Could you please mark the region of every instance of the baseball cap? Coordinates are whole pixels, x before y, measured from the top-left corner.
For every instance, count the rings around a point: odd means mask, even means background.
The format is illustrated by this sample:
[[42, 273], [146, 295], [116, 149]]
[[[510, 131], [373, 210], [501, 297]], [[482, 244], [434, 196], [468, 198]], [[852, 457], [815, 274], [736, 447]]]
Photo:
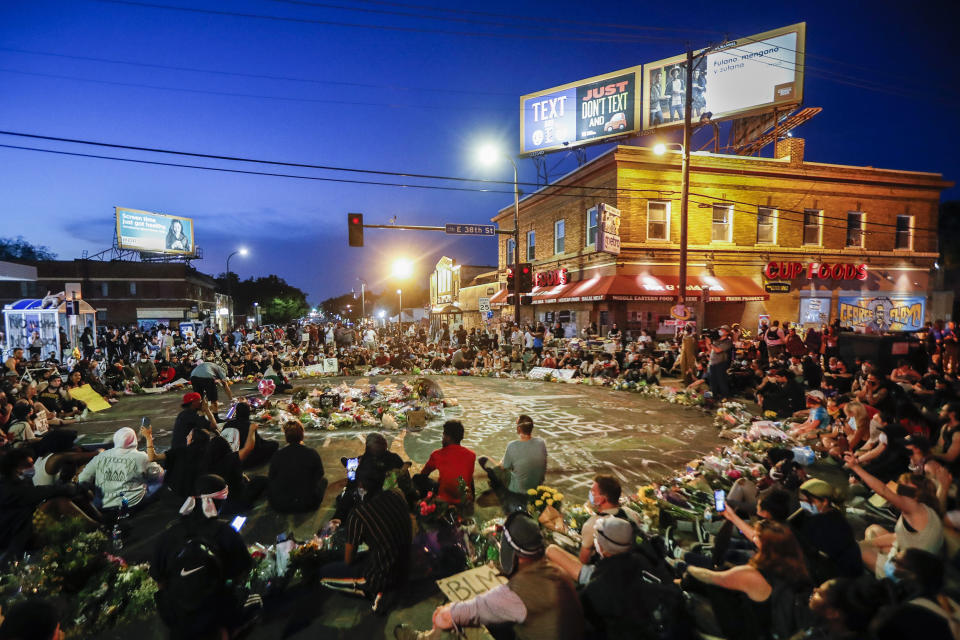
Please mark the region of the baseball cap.
[[183, 397], [182, 402], [182, 406], [185, 406], [202, 399], [201, 393], [193, 392], [187, 392]]
[[832, 499], [835, 495], [835, 491], [833, 485], [821, 479], [813, 478], [804, 482], [800, 487], [800, 491], [818, 498]]
[[812, 398], [816, 400], [821, 404], [825, 404], [826, 400], [825, 396], [821, 391], [817, 390], [812, 390], [806, 394], [806, 398]]
[[613, 554], [625, 552], [631, 548], [634, 538], [634, 529], [631, 523], [622, 518], [612, 516], [600, 518], [597, 522], [595, 529], [598, 544], [604, 552]]

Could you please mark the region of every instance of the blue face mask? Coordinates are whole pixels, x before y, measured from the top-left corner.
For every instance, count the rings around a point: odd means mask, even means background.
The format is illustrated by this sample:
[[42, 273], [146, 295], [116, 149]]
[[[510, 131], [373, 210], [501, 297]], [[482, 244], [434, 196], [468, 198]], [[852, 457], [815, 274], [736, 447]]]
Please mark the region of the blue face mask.
[[596, 506], [596, 502], [593, 494], [591, 490], [589, 493], [588, 491], [588, 500], [591, 506]]
[[811, 503], [802, 501], [798, 504], [800, 504], [800, 508], [809, 513], [814, 514], [818, 514], [819, 512], [817, 506]]
[[34, 479], [35, 473], [35, 469], [31, 467], [32, 468], [25, 469], [19, 473], [21, 479], [30, 480]]
[[894, 563], [892, 558], [888, 558], [884, 566], [884, 573], [886, 577], [890, 579], [894, 582], [899, 582], [900, 578], [895, 574], [896, 567]]

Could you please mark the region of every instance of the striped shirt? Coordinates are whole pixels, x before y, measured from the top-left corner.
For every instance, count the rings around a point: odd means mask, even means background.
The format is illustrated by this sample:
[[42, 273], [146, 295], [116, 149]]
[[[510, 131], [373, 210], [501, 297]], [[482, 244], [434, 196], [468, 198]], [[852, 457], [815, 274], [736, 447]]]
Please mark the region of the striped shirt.
[[356, 547], [365, 542], [369, 548], [369, 558], [364, 575], [368, 592], [375, 593], [398, 584], [406, 577], [408, 557], [412, 540], [412, 528], [409, 510], [405, 499], [398, 491], [391, 490], [380, 492], [362, 503], [351, 512], [347, 520], [347, 542]]

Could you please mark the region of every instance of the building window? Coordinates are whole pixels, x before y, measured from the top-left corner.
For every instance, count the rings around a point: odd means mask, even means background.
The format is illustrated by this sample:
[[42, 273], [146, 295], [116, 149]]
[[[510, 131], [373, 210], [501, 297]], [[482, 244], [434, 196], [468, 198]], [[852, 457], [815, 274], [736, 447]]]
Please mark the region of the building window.
[[515, 253], [515, 242], [513, 238], [509, 238], [507, 241], [506, 250], [506, 264], [511, 265], [515, 264], [514, 251]]
[[895, 249], [912, 250], [912, 238], [913, 216], [909, 215], [898, 215], [896, 221], [896, 226]]
[[822, 236], [821, 217], [821, 210], [806, 209], [804, 213], [803, 242], [804, 245], [820, 245]]
[[654, 240], [669, 241], [670, 237], [670, 202], [664, 202], [648, 201], [647, 206], [647, 240]]
[[847, 215], [846, 247], [852, 247], [863, 248], [863, 232], [864, 212], [849, 211]]
[[561, 254], [565, 252], [565, 219], [556, 220], [554, 230], [554, 254]]
[[532, 230], [527, 232], [526, 236], [527, 240], [527, 246], [526, 257], [527, 261], [533, 261], [535, 258], [535, 231]]
[[133, 296], [137, 295], [137, 287], [136, 282], [130, 282], [129, 285], [129, 291], [131, 296]]
[[587, 211], [586, 226], [587, 233], [586, 234], [586, 246], [594, 245], [596, 241], [598, 226], [598, 207], [592, 207]]
[[732, 238], [732, 223], [733, 205], [721, 205], [715, 204], [713, 207], [712, 230], [712, 242], [731, 242]]
[[109, 293], [109, 286], [107, 282], [101, 282], [100, 284], [101, 296], [104, 297], [108, 297]]
[[757, 244], [776, 244], [777, 209], [759, 207], [757, 217]]

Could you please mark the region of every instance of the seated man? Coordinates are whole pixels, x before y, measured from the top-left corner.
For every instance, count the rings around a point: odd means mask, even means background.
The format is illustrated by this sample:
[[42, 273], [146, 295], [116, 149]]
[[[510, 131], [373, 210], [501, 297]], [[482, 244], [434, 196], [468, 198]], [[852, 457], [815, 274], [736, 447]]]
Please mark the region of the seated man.
[[472, 502], [474, 497], [474, 483], [473, 479], [476, 454], [471, 450], [460, 445], [464, 435], [464, 426], [459, 420], [449, 420], [443, 424], [442, 448], [433, 451], [420, 473], [413, 480], [419, 491], [430, 491], [433, 483], [429, 479], [429, 475], [435, 470], [439, 471], [437, 486], [438, 499], [449, 504], [460, 504], [462, 500], [460, 486], [461, 480], [466, 486], [466, 502]]
[[464, 602], [447, 604], [436, 609], [433, 615], [433, 627], [431, 631], [419, 632], [404, 624], [394, 628], [394, 637], [400, 640], [426, 640], [445, 637], [445, 632], [458, 630], [466, 626], [513, 623], [516, 638], [571, 640], [582, 638], [584, 629], [583, 611], [571, 580], [545, 558], [543, 538], [538, 523], [525, 512], [516, 512], [507, 517], [500, 540], [500, 571], [509, 578], [507, 583]]
[[638, 531], [641, 526], [641, 518], [636, 512], [619, 504], [622, 489], [618, 480], [610, 475], [597, 475], [589, 492], [589, 501], [595, 512], [584, 524], [581, 531], [582, 542], [579, 556], [575, 556], [556, 545], [550, 545], [547, 549], [547, 558], [563, 570], [565, 574], [582, 586], [587, 584], [596, 567], [596, 560], [594, 543], [596, 536], [595, 529], [600, 518], [610, 515], [626, 520]]
[[489, 476], [491, 488], [495, 491], [505, 512], [523, 509], [527, 501], [527, 491], [541, 485], [544, 481], [547, 463], [547, 452], [545, 443], [542, 439], [531, 436], [535, 424], [529, 415], [520, 415], [517, 420], [516, 429], [519, 439], [508, 443], [501, 464], [494, 468], [489, 468], [487, 457], [480, 457], [479, 463]]
[[804, 440], [819, 438], [822, 433], [826, 431], [830, 423], [830, 419], [826, 409], [826, 401], [823, 393], [817, 389], [809, 392], [806, 396], [806, 404], [809, 412], [806, 420], [802, 423], [792, 427], [788, 433], [792, 438]]
[[[412, 541], [412, 525], [406, 500], [397, 489], [383, 490], [384, 476], [373, 466], [367, 466], [357, 477], [358, 484], [365, 492], [365, 499], [349, 513], [346, 523], [347, 536], [343, 562], [336, 562], [322, 567], [320, 571], [321, 584], [332, 589], [374, 598], [374, 609], [379, 608], [380, 597], [385, 590], [401, 586], [407, 579], [410, 548]], [[356, 553], [361, 544], [367, 545], [368, 551], [361, 554]]]
[[115, 432], [113, 439], [114, 447], [101, 452], [88, 462], [77, 478], [80, 483], [93, 482], [101, 499], [101, 508], [106, 509], [120, 508], [124, 501], [132, 509], [146, 503], [147, 499], [161, 486], [162, 474], [159, 466], [149, 460], [148, 454], [138, 450], [138, 439], [135, 431], [127, 426]]
[[316, 450], [303, 444], [304, 434], [303, 426], [298, 421], [288, 421], [283, 426], [284, 436], [288, 444], [273, 455], [269, 470], [267, 495], [270, 506], [279, 513], [302, 513], [316, 510], [322, 502], [327, 486], [322, 461]]

